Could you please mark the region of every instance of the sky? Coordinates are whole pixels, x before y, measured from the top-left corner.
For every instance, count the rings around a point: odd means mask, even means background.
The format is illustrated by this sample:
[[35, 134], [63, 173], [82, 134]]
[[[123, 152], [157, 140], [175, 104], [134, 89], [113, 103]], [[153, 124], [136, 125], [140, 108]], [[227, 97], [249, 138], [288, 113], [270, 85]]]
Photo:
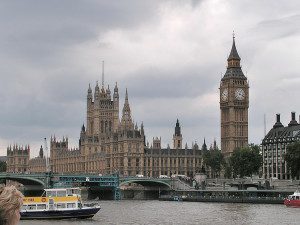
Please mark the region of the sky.
[[264, 114], [266, 119], [266, 131], [270, 130], [275, 122], [275, 113], [281, 113], [281, 120], [284, 125], [289, 124], [291, 111], [295, 111], [298, 121], [300, 112], [297, 97], [300, 93], [300, 1], [296, 0], [285, 1], [263, 0], [259, 1], [247, 0], [121, 0], [117, 1], [103, 0], [92, 1], [64, 0], [43, 1], [31, 0], [22, 1], [12, 0], [8, 1], [0, 0], [0, 7], [0, 155], [5, 155], [7, 146], [15, 144], [22, 145], [30, 145], [32, 157], [36, 157], [40, 145], [44, 145], [44, 139], [54, 135], [60, 140], [66, 135], [69, 139], [69, 147], [77, 148], [81, 126], [86, 120], [86, 97], [89, 83], [93, 90], [97, 81], [101, 82], [102, 67], [101, 62], [105, 60], [105, 86], [110, 85], [111, 91], [117, 81], [119, 89], [121, 109], [124, 103], [125, 91], [127, 87], [133, 120], [139, 124], [144, 123], [146, 137], [150, 144], [153, 137], [162, 137], [162, 148], [172, 144], [172, 138], [177, 117], [180, 123], [184, 142], [190, 147], [196, 141], [201, 147], [204, 137], [209, 146], [215, 139], [220, 146], [220, 123], [219, 90], [220, 80], [226, 70], [227, 60], [232, 44], [232, 33], [235, 33], [236, 46], [241, 59], [242, 70], [247, 77], [250, 85], [249, 128], [249, 143], [260, 144], [264, 136]]

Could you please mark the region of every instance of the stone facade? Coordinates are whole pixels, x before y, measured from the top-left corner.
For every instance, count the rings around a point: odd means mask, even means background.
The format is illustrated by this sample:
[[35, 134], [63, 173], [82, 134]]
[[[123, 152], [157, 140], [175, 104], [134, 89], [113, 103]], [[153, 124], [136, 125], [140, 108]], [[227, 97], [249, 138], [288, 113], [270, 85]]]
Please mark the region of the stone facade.
[[29, 165], [30, 149], [29, 145], [25, 146], [26, 147], [15, 145], [11, 146], [10, 145], [7, 149], [7, 172], [18, 173], [24, 173], [29, 171]]
[[300, 140], [300, 124], [296, 121], [294, 111], [291, 114], [291, 120], [287, 126], [283, 126], [280, 120], [280, 114], [276, 114], [276, 122], [271, 130], [267, 134], [264, 138], [261, 145], [263, 160], [263, 166], [262, 170], [264, 178], [291, 179], [292, 179], [290, 172], [287, 168], [287, 164], [284, 159], [284, 155], [286, 152], [287, 146], [292, 143]]
[[229, 156], [233, 152], [235, 148], [248, 146], [248, 119], [249, 97], [249, 87], [247, 79], [244, 75], [241, 68], [240, 63], [240, 58], [236, 49], [235, 42], [235, 38], [233, 38], [233, 43], [231, 51], [229, 56], [227, 60], [228, 64], [227, 69], [225, 74], [221, 80], [220, 85], [220, 99], [221, 121], [221, 150], [225, 157]]
[[32, 173], [39, 173], [46, 172], [46, 156], [45, 158], [43, 148], [42, 146], [40, 147], [39, 156], [36, 157], [29, 160], [29, 172]]

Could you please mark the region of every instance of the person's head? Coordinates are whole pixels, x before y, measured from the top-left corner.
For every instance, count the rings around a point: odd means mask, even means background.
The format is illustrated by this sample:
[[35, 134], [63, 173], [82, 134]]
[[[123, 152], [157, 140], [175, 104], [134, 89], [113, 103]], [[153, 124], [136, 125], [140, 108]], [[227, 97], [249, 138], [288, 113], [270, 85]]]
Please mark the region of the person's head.
[[0, 225], [16, 225], [20, 219], [20, 210], [22, 206], [23, 202], [23, 196], [21, 192], [17, 190], [14, 186], [9, 186], [5, 187], [0, 187]]

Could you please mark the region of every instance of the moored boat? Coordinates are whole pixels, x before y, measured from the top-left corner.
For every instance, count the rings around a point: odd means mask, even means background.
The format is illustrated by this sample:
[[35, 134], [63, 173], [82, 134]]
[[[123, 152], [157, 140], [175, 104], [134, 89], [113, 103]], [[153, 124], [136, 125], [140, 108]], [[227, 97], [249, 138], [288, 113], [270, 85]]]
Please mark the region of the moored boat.
[[288, 207], [299, 207], [300, 209], [300, 193], [297, 189], [297, 191], [295, 191], [293, 195], [289, 195], [284, 201], [284, 204]]
[[92, 217], [100, 210], [100, 206], [96, 205], [87, 204], [83, 204], [81, 199], [80, 188], [60, 188], [58, 189], [45, 189], [45, 191], [41, 197], [25, 197], [23, 200], [23, 206], [21, 212], [21, 220], [36, 219], [55, 219], [78, 218], [83, 219]]

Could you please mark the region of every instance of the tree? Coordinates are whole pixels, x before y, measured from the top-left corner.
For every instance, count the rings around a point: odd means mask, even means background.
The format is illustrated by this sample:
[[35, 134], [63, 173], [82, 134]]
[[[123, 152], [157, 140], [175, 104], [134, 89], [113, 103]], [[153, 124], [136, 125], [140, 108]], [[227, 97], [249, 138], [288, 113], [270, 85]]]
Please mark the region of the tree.
[[293, 178], [298, 177], [300, 176], [300, 142], [298, 141], [288, 145], [286, 150], [286, 154], [284, 156], [285, 161], [287, 162], [287, 166], [290, 170]]
[[7, 165], [6, 162], [0, 161], [0, 172], [6, 172]]
[[206, 151], [203, 156], [203, 161], [206, 166], [210, 167], [211, 171], [213, 176], [219, 176], [219, 174], [221, 170], [224, 163], [224, 158], [221, 152], [217, 149], [213, 149], [209, 151]]
[[260, 168], [262, 164], [262, 156], [260, 155], [260, 151], [259, 146], [251, 144], [249, 147], [239, 148], [236, 149], [233, 153], [229, 159], [230, 166], [232, 169], [233, 175], [234, 177], [239, 176], [239, 177], [252, 176], [252, 174], [258, 173]]

